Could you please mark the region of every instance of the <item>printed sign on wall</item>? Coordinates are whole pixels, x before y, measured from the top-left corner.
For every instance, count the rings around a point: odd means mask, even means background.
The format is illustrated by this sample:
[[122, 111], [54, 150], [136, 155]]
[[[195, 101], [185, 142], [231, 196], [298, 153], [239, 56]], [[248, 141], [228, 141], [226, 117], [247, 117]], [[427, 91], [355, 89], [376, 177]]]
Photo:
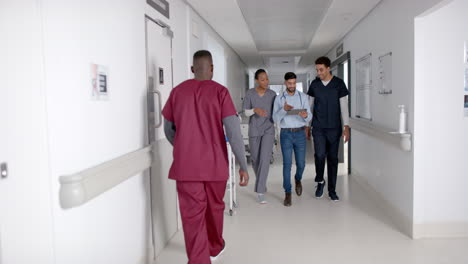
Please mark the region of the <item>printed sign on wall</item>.
[[464, 85], [464, 89], [467, 93], [468, 91], [468, 41], [465, 41], [464, 50], [464, 55], [465, 71], [464, 78], [465, 76]]
[[465, 87], [464, 89], [467, 93], [468, 91], [468, 67], [465, 67], [465, 83], [464, 87]]
[[464, 48], [465, 46], [464, 53], [464, 60], [465, 64], [468, 64], [468, 41], [465, 41], [465, 45]]
[[108, 98], [108, 71], [107, 67], [101, 65], [95, 64], [91, 64], [91, 74], [92, 94], [92, 98], [96, 100], [107, 100]]

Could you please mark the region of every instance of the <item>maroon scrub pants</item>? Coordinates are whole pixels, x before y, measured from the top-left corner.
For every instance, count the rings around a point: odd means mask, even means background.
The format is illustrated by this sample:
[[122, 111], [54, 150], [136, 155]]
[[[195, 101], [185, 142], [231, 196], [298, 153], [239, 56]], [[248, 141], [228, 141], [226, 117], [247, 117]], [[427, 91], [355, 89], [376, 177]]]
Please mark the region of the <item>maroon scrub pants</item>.
[[177, 181], [177, 188], [185, 242], [187, 255], [189, 260], [187, 264], [211, 264], [210, 256], [217, 256], [224, 247], [223, 232], [223, 222], [225, 205], [223, 200], [226, 188], [226, 181], [197, 182]]

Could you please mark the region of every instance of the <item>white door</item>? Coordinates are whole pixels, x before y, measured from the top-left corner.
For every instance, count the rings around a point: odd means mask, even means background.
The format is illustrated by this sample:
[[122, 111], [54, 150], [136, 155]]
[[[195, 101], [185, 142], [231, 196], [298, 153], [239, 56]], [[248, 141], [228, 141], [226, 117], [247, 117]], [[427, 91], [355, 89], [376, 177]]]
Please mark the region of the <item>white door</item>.
[[6, 224], [5, 222], [6, 220], [4, 214], [5, 210], [7, 210], [5, 201], [3, 200], [7, 198], [6, 194], [7, 182], [6, 180], [9, 175], [7, 175], [7, 152], [6, 148], [7, 138], [7, 134], [3, 124], [6, 122], [6, 111], [7, 107], [6, 104], [7, 100], [6, 95], [6, 87], [0, 85], [0, 121], [3, 125], [0, 125], [0, 162], [1, 166], [0, 175], [0, 263], [4, 263], [3, 251], [5, 250], [3, 245], [6, 241], [5, 233], [2, 227]]
[[8, 173], [4, 166], [3, 174], [0, 178], [0, 264], [6, 264], [53, 263], [52, 225], [50, 180], [48, 172], [45, 97], [43, 86], [43, 79], [40, 19], [38, 15], [38, 7], [31, 1], [3, 1], [0, 5], [0, 34], [2, 38], [0, 44], [0, 163], [8, 166]]
[[177, 198], [175, 182], [168, 179], [168, 174], [170, 166], [172, 162], [172, 147], [167, 140], [164, 133], [163, 122], [161, 114], [161, 110], [168, 98], [173, 87], [172, 72], [172, 35], [168, 27], [162, 23], [146, 16], [146, 45], [147, 67], [148, 99], [148, 133], [149, 142], [154, 145], [154, 150], [155, 160], [150, 171], [151, 177], [151, 192], [153, 241], [155, 245], [155, 252], [157, 256], [160, 252], [178, 230], [178, 219]]

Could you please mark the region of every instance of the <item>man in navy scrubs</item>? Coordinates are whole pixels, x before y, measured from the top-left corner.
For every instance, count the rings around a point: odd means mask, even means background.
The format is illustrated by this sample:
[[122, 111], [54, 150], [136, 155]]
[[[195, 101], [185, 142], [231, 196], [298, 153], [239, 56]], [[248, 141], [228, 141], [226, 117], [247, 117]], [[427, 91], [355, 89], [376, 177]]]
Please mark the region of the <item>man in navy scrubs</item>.
[[343, 80], [331, 74], [330, 69], [330, 59], [326, 57], [320, 57], [315, 61], [316, 67], [317, 77], [311, 84], [308, 91], [308, 95], [312, 97], [312, 111], [313, 115], [312, 126], [312, 133], [315, 151], [316, 178], [317, 186], [315, 194], [316, 198], [322, 198], [325, 184], [324, 176], [325, 162], [327, 162], [328, 188], [329, 198], [334, 201], [340, 201], [336, 192], [336, 188], [338, 164], [338, 153], [341, 136], [343, 136], [346, 143], [349, 139], [349, 120], [347, 95], [349, 94], [346, 86]]

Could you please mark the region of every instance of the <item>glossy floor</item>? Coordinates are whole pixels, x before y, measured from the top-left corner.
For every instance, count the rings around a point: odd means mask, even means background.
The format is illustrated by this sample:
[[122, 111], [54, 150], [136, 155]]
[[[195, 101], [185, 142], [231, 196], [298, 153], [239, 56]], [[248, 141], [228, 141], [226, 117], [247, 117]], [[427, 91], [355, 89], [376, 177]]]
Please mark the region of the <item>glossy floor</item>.
[[[282, 174], [281, 157], [277, 157], [271, 168], [268, 184], [269, 189], [266, 198], [269, 204], [263, 205], [256, 203], [256, 195], [253, 191], [253, 186], [238, 189], [239, 206], [233, 216], [225, 215], [225, 235], [227, 250], [215, 263], [234, 264], [264, 264], [275, 263], [294, 264], [298, 263], [357, 264], [416, 264], [468, 263], [468, 239], [440, 239], [412, 240], [398, 230], [385, 213], [351, 177], [340, 175], [338, 190], [341, 202], [333, 202], [329, 200], [326, 191], [322, 199], [314, 198], [314, 168], [308, 151], [308, 163], [303, 180], [304, 192], [300, 198], [294, 194], [292, 207], [284, 207], [282, 203], [284, 196], [282, 188]], [[182, 232], [179, 232], [158, 257], [158, 264], [187, 263]]]

